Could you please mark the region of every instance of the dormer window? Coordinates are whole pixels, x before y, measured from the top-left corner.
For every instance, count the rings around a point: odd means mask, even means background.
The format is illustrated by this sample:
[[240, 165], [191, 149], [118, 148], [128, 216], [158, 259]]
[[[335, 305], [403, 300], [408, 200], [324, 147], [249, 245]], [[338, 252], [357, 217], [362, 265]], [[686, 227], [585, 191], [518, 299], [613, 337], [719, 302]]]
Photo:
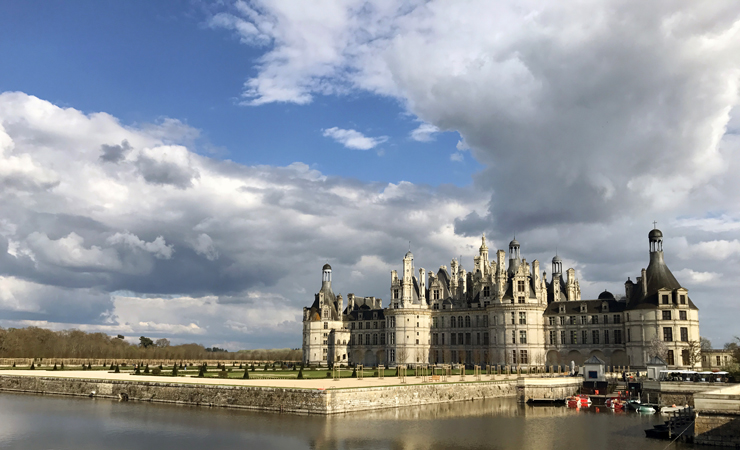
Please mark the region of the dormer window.
[[373, 319], [376, 320], [377, 318], [377, 313], [373, 313]]
[[662, 304], [667, 305], [670, 303], [669, 300], [669, 295], [665, 294], [661, 294]]
[[559, 312], [560, 314], [564, 314], [565, 312], [565, 306], [561, 305], [559, 308]]
[[358, 314], [358, 319], [361, 320], [363, 319], [363, 314], [361, 313]]
[[603, 302], [602, 305], [602, 312], [607, 312], [609, 311], [608, 307], [608, 303], [607, 302]]
[[580, 307], [580, 312], [585, 313], [587, 310], [585, 303], [584, 305], [583, 303]]

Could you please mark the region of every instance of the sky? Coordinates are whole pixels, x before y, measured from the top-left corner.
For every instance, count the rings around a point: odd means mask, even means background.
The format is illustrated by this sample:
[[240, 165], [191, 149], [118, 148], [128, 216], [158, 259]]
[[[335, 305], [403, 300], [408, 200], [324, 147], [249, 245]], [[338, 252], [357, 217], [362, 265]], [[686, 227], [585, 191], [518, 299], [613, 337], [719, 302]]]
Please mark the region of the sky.
[[664, 234], [665, 260], [700, 309], [701, 333], [718, 347], [739, 334], [740, 240], [740, 114], [740, 6], [737, 2], [537, 1], [241, 0], [83, 1], [0, 2], [0, 327], [37, 326], [123, 334], [134, 343], [140, 335], [231, 349], [300, 347], [302, 309], [320, 288], [322, 264], [332, 264], [334, 292], [388, 298], [390, 276], [410, 246], [417, 266], [433, 271], [459, 257], [469, 270], [484, 232], [490, 248], [504, 249], [515, 235], [528, 261], [538, 259], [547, 271], [555, 253], [576, 270], [585, 300], [606, 289], [622, 295], [626, 278], [636, 278], [649, 261], [647, 235], [655, 221]]

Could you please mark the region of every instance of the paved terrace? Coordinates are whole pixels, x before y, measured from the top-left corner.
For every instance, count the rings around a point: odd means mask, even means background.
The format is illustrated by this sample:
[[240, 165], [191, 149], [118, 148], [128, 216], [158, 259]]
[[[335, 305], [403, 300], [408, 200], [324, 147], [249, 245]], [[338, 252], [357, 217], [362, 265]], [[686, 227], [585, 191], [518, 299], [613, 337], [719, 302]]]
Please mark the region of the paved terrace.
[[[0, 370], [0, 376], [71, 378], [91, 380], [167, 383], [206, 385], [241, 386], [292, 388], [315, 389], [329, 390], [334, 389], [427, 384], [449, 384], [478, 381], [473, 375], [466, 375], [465, 380], [460, 380], [460, 375], [454, 375], [447, 378], [448, 382], [434, 381], [422, 381], [422, 377], [406, 376], [406, 383], [401, 383], [399, 378], [395, 376], [387, 376], [382, 379], [375, 377], [367, 377], [363, 379], [351, 378], [343, 378], [336, 381], [330, 378], [299, 379], [248, 379], [230, 378], [226, 379], [216, 378], [201, 378], [186, 376], [173, 377], [169, 376], [134, 375], [129, 372], [115, 373], [104, 371], [73, 371], [69, 370], [59, 371], [37, 370]], [[516, 380], [518, 375], [481, 375], [481, 381], [493, 381]]]

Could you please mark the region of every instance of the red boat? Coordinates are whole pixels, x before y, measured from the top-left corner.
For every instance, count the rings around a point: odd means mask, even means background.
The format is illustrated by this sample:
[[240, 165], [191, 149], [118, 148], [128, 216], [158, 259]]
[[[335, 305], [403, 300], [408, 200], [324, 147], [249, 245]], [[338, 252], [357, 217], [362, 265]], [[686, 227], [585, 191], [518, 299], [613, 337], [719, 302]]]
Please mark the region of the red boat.
[[575, 395], [567, 398], [566, 401], [567, 406], [571, 408], [585, 408], [590, 407], [592, 403], [590, 398], [586, 395], [582, 394], [580, 395]]
[[605, 403], [606, 407], [612, 409], [616, 411], [622, 411], [625, 409], [626, 403], [620, 399], [618, 398], [608, 398]]

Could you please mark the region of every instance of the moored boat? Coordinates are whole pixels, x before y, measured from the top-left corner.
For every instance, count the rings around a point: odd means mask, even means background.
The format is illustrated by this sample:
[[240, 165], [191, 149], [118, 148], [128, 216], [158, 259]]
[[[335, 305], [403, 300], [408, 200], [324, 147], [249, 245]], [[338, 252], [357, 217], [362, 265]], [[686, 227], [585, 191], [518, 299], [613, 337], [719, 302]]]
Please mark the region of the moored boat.
[[586, 395], [580, 394], [582, 395], [575, 395], [567, 398], [566, 401], [567, 406], [571, 408], [582, 408], [590, 407], [592, 403], [591, 399]]

